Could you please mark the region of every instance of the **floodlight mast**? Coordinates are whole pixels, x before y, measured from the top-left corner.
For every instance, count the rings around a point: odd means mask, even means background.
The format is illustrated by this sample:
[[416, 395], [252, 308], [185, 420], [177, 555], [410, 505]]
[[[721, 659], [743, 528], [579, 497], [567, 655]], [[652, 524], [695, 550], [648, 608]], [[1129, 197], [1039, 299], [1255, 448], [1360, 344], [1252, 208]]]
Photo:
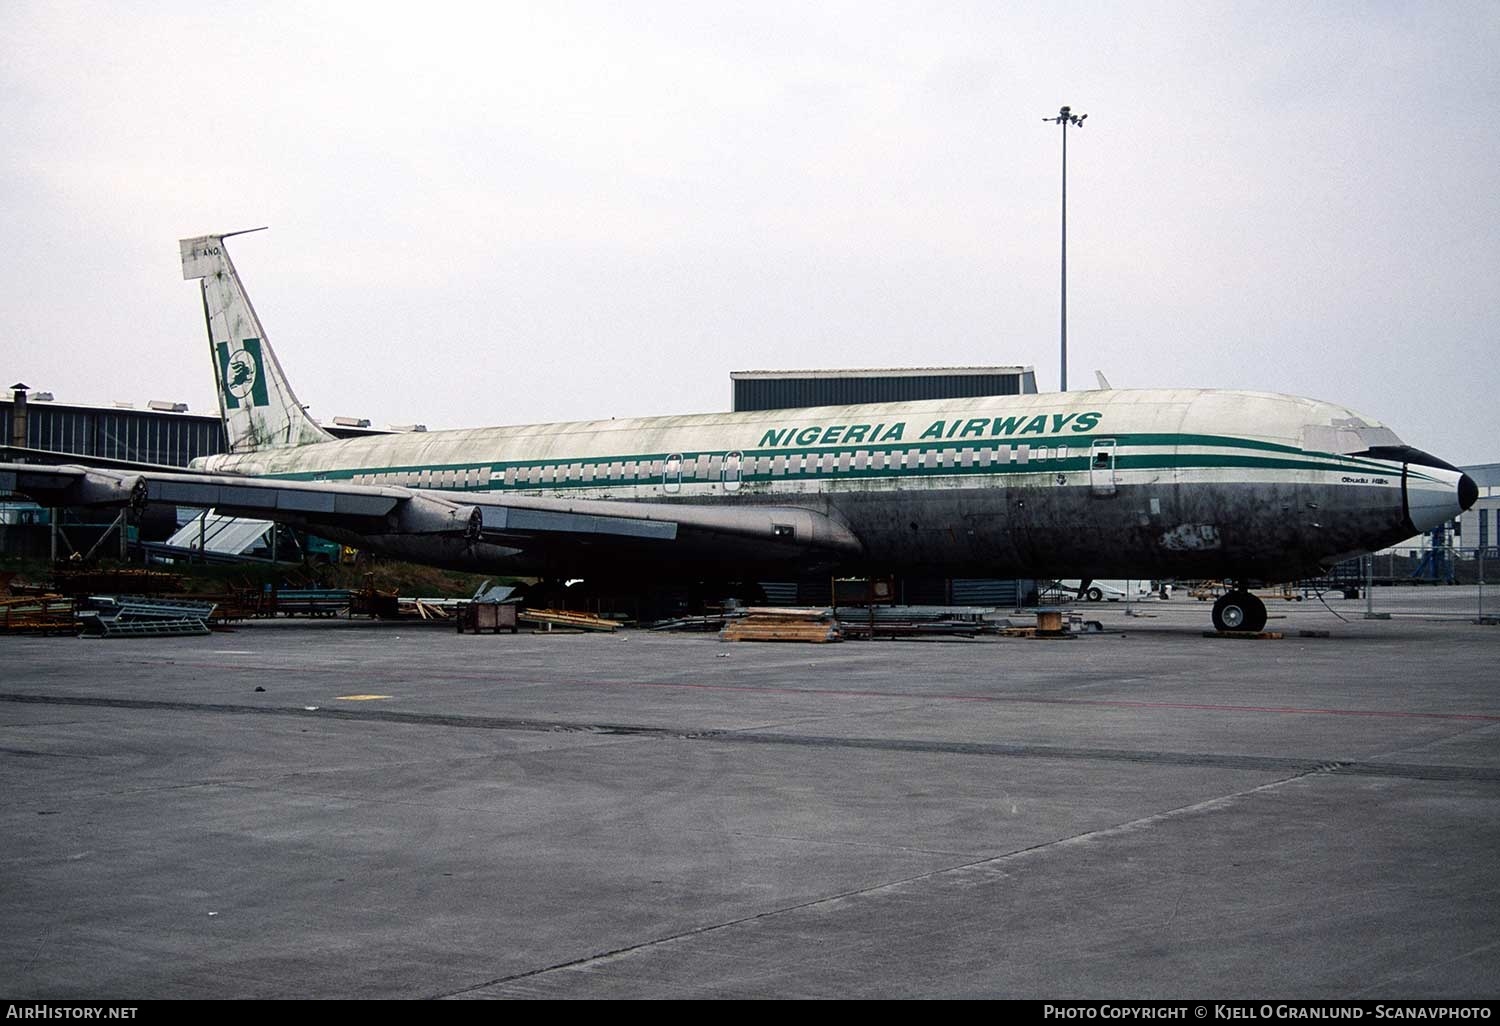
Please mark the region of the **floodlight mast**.
[[1060, 391], [1067, 392], [1067, 302], [1066, 225], [1067, 129], [1069, 125], [1080, 128], [1088, 114], [1074, 115], [1069, 106], [1062, 106], [1057, 117], [1043, 117], [1043, 121], [1059, 124], [1062, 128], [1062, 203], [1061, 226], [1061, 301], [1060, 324]]

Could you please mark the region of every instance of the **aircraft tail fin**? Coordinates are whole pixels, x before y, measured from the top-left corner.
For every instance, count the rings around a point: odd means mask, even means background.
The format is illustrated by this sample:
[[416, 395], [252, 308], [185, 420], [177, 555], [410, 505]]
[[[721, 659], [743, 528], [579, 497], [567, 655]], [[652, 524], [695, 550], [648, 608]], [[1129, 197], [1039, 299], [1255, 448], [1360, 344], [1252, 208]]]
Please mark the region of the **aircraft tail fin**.
[[332, 440], [332, 436], [315, 424], [297, 400], [272, 349], [229, 256], [223, 240], [241, 232], [180, 240], [184, 280], [201, 280], [205, 317], [220, 407], [230, 452], [239, 453], [297, 446]]

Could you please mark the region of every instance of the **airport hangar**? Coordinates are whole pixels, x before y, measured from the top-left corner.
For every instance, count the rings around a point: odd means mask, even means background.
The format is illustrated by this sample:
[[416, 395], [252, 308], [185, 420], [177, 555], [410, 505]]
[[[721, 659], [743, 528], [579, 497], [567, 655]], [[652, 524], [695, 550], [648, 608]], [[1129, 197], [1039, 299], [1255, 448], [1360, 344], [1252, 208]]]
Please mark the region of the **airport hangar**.
[[1479, 500], [1459, 517], [1455, 544], [1464, 549], [1474, 548], [1484, 551], [1486, 559], [1500, 559], [1500, 463], [1489, 463], [1462, 468], [1476, 483], [1481, 491]]
[[[185, 403], [152, 400], [139, 409], [126, 402], [106, 406], [60, 403], [49, 392], [31, 392], [22, 384], [0, 395], [0, 438], [35, 459], [37, 451], [82, 457], [101, 462], [122, 461], [186, 467], [193, 459], [225, 452], [226, 442], [220, 416], [190, 413]], [[885, 402], [1037, 394], [1034, 368], [1027, 366], [969, 366], [965, 367], [738, 371], [730, 373], [732, 412]], [[1030, 580], [907, 578], [897, 581], [896, 600], [907, 604], [1018, 605], [1036, 584]], [[31, 502], [10, 502], [0, 522], [0, 553], [44, 555], [49, 551], [47, 515]], [[824, 577], [798, 581], [760, 582], [768, 601], [777, 604], [830, 605], [833, 583]], [[421, 424], [372, 428], [367, 419], [340, 416], [322, 427], [339, 438], [399, 431], [427, 430]], [[137, 524], [140, 539], [159, 543], [177, 529], [181, 518], [161, 515], [154, 521]], [[62, 516], [76, 545], [86, 545], [108, 525], [85, 526], [86, 518], [73, 513]]]

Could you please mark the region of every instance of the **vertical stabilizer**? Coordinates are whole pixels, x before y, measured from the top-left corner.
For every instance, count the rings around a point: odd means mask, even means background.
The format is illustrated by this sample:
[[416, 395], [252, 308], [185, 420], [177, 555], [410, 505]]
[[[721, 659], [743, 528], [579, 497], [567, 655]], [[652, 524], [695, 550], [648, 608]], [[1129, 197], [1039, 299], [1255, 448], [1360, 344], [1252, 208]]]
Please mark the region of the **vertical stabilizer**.
[[184, 279], [201, 279], [204, 310], [221, 412], [231, 453], [240, 453], [297, 446], [332, 440], [303, 410], [284, 375], [223, 243], [233, 233], [180, 240]]

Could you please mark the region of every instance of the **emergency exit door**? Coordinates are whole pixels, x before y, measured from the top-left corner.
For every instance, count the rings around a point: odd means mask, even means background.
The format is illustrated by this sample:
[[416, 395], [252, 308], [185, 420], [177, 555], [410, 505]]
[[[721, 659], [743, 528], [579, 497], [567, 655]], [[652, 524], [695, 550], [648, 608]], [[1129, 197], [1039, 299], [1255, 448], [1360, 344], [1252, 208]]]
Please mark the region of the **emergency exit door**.
[[1097, 497], [1110, 497], [1116, 495], [1116, 442], [1113, 438], [1093, 441], [1090, 457], [1090, 480], [1093, 495]]

